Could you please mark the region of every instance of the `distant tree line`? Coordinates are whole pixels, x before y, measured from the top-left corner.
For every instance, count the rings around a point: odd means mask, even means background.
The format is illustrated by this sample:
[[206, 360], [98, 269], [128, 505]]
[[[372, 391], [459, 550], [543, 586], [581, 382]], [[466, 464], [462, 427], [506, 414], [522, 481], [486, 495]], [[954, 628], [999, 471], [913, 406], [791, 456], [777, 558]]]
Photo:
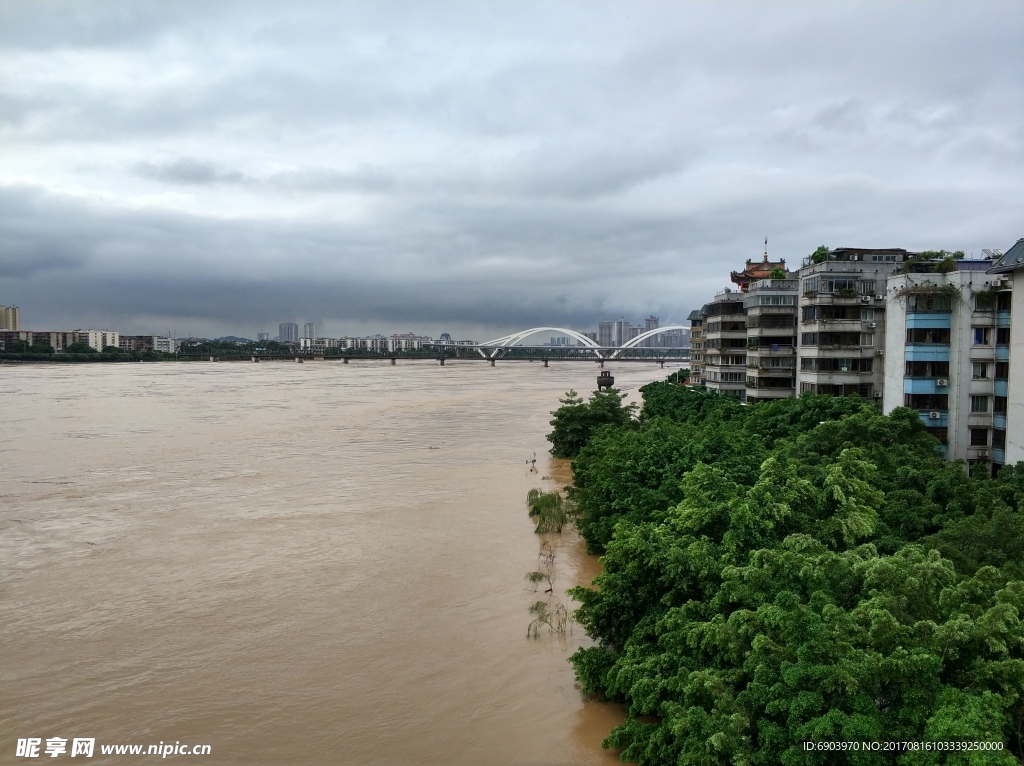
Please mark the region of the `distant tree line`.
[[[626, 706], [626, 720], [604, 742], [639, 764], [1020, 764], [1024, 745], [1024, 463], [1004, 467], [995, 479], [943, 460], [915, 410], [899, 408], [885, 416], [863, 399], [810, 396], [744, 406], [733, 397], [666, 381], [644, 386], [644, 408], [634, 418], [615, 392], [593, 395], [587, 403], [571, 391], [552, 419], [552, 453], [572, 457], [575, 486], [568, 490], [581, 515], [577, 524], [591, 551], [603, 554], [603, 570], [592, 587], [569, 591], [581, 605], [574, 616], [596, 642], [570, 657], [583, 690]], [[1002, 750], [808, 750], [803, 743], [986, 742]]]

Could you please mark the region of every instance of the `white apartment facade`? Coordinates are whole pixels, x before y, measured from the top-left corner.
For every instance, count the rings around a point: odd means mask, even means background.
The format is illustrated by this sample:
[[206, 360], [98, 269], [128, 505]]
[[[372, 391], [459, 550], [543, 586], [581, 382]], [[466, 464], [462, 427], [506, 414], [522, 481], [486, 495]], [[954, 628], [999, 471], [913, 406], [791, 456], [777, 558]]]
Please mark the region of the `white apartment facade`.
[[884, 411], [889, 412], [900, 405], [918, 410], [929, 431], [944, 445], [948, 460], [964, 459], [968, 464], [982, 463], [997, 470], [1005, 461], [1010, 321], [1010, 283], [985, 274], [992, 264], [989, 260], [958, 260], [954, 271], [942, 272], [937, 260], [918, 265], [910, 273], [891, 276], [887, 286], [890, 316], [886, 342], [888, 366], [885, 381]]

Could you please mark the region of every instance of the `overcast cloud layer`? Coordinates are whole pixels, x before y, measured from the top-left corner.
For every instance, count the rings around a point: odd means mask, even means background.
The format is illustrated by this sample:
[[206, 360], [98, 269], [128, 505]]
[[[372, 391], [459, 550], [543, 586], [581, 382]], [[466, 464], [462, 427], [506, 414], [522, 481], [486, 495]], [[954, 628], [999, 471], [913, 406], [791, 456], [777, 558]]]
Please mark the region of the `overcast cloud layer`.
[[8, 0], [0, 5], [0, 302], [18, 304], [28, 329], [107, 327], [125, 332], [253, 336], [284, 321], [316, 321], [325, 335], [409, 331], [484, 339], [539, 324], [594, 329], [598, 320], [658, 314], [664, 323], [681, 322], [769, 239], [770, 254], [795, 265], [818, 245], [957, 249], [1006, 248], [1024, 234], [1024, 13], [1022, 3], [462, 3], [52, 2]]

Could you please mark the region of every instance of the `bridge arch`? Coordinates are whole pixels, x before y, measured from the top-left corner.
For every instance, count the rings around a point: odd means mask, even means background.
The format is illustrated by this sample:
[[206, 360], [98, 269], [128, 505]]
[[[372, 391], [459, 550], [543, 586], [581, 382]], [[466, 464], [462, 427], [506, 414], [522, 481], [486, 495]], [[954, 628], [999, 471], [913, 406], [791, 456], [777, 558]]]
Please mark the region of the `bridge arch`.
[[535, 327], [495, 339], [478, 345], [478, 349], [486, 358], [494, 358], [503, 350], [514, 346], [529, 336], [543, 332], [555, 332], [567, 335], [581, 343], [588, 348], [595, 349], [594, 353], [597, 358], [601, 358], [601, 354], [597, 349], [601, 348], [596, 342], [584, 335], [571, 329], [555, 327]]
[[669, 326], [661, 327], [645, 332], [633, 338], [622, 344], [619, 348], [612, 352], [610, 358], [614, 359], [618, 357], [622, 350], [636, 347], [646, 340], [665, 332], [677, 330], [689, 330], [690, 328], [684, 326], [670, 325]]

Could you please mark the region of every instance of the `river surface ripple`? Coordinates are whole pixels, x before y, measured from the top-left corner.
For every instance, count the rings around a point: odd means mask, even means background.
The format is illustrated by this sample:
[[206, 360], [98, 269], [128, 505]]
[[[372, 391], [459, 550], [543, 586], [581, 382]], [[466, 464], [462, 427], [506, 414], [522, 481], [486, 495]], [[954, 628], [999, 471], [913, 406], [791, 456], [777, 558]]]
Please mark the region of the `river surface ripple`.
[[[599, 743], [622, 714], [617, 708], [583, 699], [565, 657], [588, 641], [579, 627], [566, 639], [525, 639], [531, 600], [523, 575], [536, 567], [539, 544], [524, 506], [527, 489], [569, 481], [568, 466], [547, 456], [548, 415], [568, 388], [589, 392], [598, 368], [590, 364], [432, 363], [212, 363], [6, 366], [0, 369], [0, 415], [4, 436], [0, 526], [0, 623], [2, 763], [13, 762], [17, 737], [95, 737], [98, 743], [186, 742], [212, 745], [206, 764], [617, 764]], [[599, 568], [574, 533], [554, 537], [560, 590], [590, 580]], [[609, 365], [634, 401], [639, 386], [666, 374], [652, 364]], [[137, 761], [129, 756], [103, 759], [98, 750], [91, 763]], [[538, 473], [526, 470], [531, 453], [538, 453]]]

